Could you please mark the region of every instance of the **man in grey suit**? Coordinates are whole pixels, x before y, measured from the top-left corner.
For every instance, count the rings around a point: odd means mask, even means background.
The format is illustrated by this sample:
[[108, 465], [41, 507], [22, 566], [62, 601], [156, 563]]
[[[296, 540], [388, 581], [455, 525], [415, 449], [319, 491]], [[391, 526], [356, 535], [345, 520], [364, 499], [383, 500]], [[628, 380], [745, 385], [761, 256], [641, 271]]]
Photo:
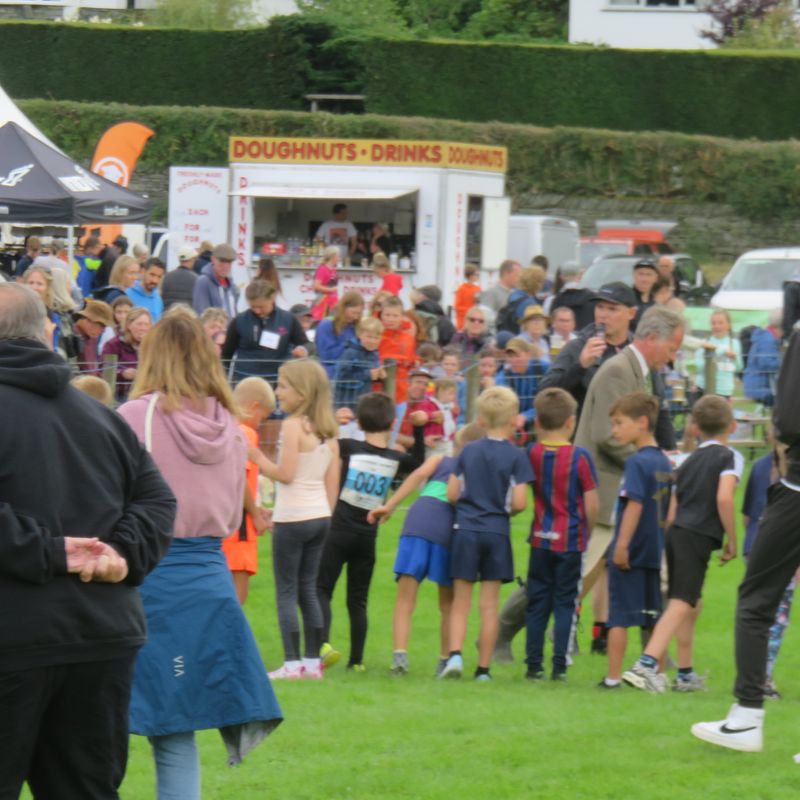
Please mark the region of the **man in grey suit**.
[[596, 466], [599, 484], [600, 508], [596, 525], [592, 531], [584, 563], [582, 596], [585, 596], [594, 586], [593, 605], [595, 624], [604, 623], [607, 618], [607, 585], [605, 579], [605, 553], [613, 537], [612, 517], [626, 460], [635, 449], [631, 446], [622, 446], [616, 442], [611, 433], [610, 408], [623, 396], [634, 391], [653, 393], [652, 372], [659, 370], [675, 358], [683, 340], [685, 325], [684, 317], [661, 306], [648, 309], [643, 315], [636, 331], [634, 341], [621, 352], [604, 363], [590, 383], [575, 438], [575, 444], [589, 450]]

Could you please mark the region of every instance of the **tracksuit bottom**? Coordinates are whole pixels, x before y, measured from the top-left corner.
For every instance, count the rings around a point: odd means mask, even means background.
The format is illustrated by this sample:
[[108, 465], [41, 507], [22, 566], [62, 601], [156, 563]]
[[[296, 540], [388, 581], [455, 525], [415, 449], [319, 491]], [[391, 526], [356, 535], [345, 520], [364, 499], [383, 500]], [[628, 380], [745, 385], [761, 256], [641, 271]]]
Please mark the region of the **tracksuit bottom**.
[[770, 487], [767, 506], [759, 524], [758, 534], [749, 557], [745, 576], [739, 588], [736, 616], [736, 657], [737, 675], [734, 692], [742, 707], [762, 708], [763, 701], [770, 628], [774, 624], [777, 609], [788, 585], [800, 563], [800, 492], [779, 483]]
[[375, 563], [376, 537], [352, 532], [332, 527], [325, 542], [318, 575], [317, 588], [324, 621], [323, 641], [330, 641], [331, 611], [331, 600], [337, 582], [344, 566], [347, 565], [347, 590], [346, 600], [350, 622], [350, 665], [363, 663], [364, 650], [367, 633], [367, 608], [368, 594]]
[[25, 780], [37, 800], [117, 800], [119, 787], [124, 777], [128, 753], [128, 713], [136, 649], [132, 648], [127, 656], [108, 660], [29, 668], [11, 672], [0, 672], [0, 800], [17, 800]]

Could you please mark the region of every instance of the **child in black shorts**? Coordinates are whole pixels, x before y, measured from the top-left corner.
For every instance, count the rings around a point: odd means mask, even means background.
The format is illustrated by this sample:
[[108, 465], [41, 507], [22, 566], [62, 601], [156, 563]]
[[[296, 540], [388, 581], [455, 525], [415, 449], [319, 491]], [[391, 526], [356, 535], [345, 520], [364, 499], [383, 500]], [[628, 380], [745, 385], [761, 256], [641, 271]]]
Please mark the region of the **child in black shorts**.
[[704, 580], [712, 551], [723, 548], [720, 558], [722, 565], [734, 558], [737, 552], [734, 495], [743, 470], [742, 455], [728, 446], [728, 437], [736, 429], [730, 406], [723, 398], [709, 395], [700, 399], [693, 408], [694, 421], [701, 435], [702, 443], [677, 469], [675, 490], [670, 511], [671, 526], [666, 536], [666, 552], [668, 572], [668, 606], [656, 626], [642, 656], [622, 677], [631, 686], [653, 692], [663, 692], [666, 682], [657, 673], [657, 662], [664, 657], [671, 639], [677, 635], [679, 672], [673, 688], [679, 691], [695, 691], [703, 688], [703, 681], [692, 669], [692, 652], [695, 627]]

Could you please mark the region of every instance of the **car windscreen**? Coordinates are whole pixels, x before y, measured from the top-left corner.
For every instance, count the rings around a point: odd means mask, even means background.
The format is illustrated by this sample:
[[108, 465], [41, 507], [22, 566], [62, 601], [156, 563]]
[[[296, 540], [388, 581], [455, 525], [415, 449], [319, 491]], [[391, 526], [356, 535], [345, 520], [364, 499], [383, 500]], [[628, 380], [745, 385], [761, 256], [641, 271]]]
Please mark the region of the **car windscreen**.
[[625, 246], [619, 243], [609, 242], [594, 242], [590, 243], [580, 243], [580, 263], [583, 268], [587, 267], [598, 257], [609, 255], [621, 255], [625, 254]]
[[743, 258], [738, 261], [724, 279], [722, 289], [729, 291], [781, 291], [784, 282], [794, 274], [800, 271], [800, 260], [794, 259]]
[[630, 286], [632, 285], [633, 261], [621, 262], [611, 259], [601, 259], [590, 266], [586, 271], [580, 283], [585, 287], [596, 290], [606, 283], [621, 281]]

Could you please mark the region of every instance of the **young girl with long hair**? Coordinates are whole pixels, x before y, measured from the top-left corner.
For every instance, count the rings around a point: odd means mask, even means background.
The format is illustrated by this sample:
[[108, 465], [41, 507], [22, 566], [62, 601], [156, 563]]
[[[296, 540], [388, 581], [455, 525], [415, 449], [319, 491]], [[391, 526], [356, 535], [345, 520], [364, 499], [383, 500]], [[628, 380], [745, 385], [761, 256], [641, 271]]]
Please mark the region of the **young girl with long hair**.
[[193, 731], [218, 727], [226, 745], [229, 764], [237, 763], [281, 722], [281, 713], [271, 688], [257, 646], [234, 589], [221, 543], [242, 521], [247, 446], [234, 415], [236, 406], [214, 347], [198, 320], [184, 313], [166, 315], [144, 339], [138, 369], [130, 400], [118, 410], [146, 446], [177, 499], [178, 509], [170, 550], [140, 588], [148, 625], [148, 640], [137, 659], [130, 713], [130, 731], [149, 737], [156, 761], [157, 797], [200, 800], [200, 762]]
[[[251, 449], [250, 456], [264, 474], [276, 483], [276, 498], [274, 508], [273, 559], [278, 617], [285, 655], [284, 665], [269, 674], [271, 679], [321, 679], [322, 671], [319, 655], [322, 644], [323, 618], [317, 594], [317, 576], [323, 547], [339, 488], [339, 470], [338, 428], [333, 413], [329, 380], [319, 363], [305, 359], [286, 362], [279, 368], [276, 395], [281, 408], [289, 417], [282, 422], [277, 463], [270, 461], [258, 449]], [[300, 657], [300, 628], [296, 610], [299, 605], [303, 620], [304, 658]]]

